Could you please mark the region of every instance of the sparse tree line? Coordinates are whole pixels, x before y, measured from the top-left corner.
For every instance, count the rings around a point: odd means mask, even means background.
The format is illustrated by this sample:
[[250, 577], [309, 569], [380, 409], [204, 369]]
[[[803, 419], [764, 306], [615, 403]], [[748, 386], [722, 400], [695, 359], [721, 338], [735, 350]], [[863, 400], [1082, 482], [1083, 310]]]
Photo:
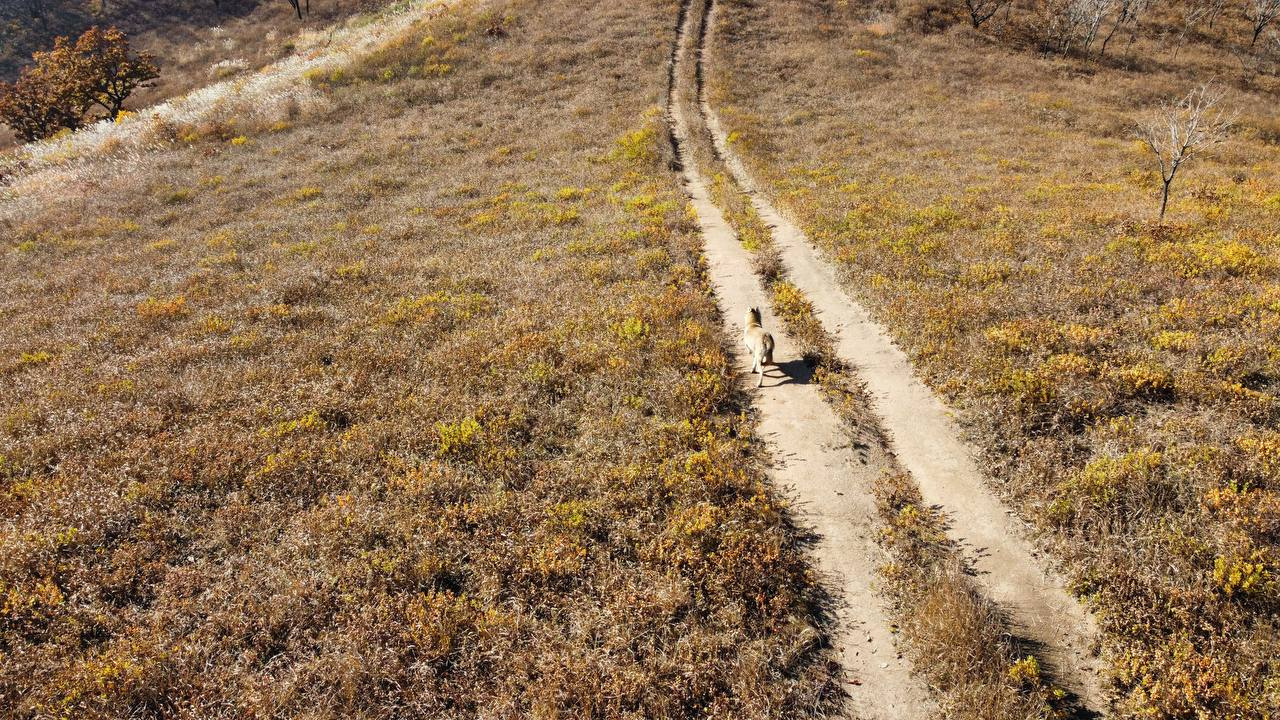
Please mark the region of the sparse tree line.
[[[1191, 33], [1217, 31], [1240, 60], [1246, 72], [1280, 71], [1280, 63], [1267, 64], [1262, 61], [1280, 53], [1280, 0], [1185, 0], [1175, 3], [1162, 3], [1157, 0], [1031, 0], [1027, 3], [1010, 0], [954, 0], [973, 27], [978, 30], [995, 18], [1008, 19], [1014, 10], [1027, 10], [1037, 15], [1040, 39], [1045, 49], [1054, 52], [1104, 57], [1115, 40], [1122, 38], [1131, 46], [1142, 31], [1144, 22], [1152, 12], [1174, 13], [1174, 18], [1164, 17], [1157, 40], [1160, 50], [1176, 54]], [[1221, 22], [1227, 16], [1242, 20], [1242, 27], [1233, 32], [1223, 30]]]
[[[146, 53], [132, 54], [126, 34], [114, 27], [103, 30], [93, 26], [74, 43], [65, 37], [56, 38], [53, 49], [34, 53], [33, 61], [13, 84], [0, 82], [0, 119], [26, 142], [46, 138], [64, 129], [76, 129], [101, 119], [118, 117], [125, 100], [138, 88], [147, 87], [160, 75], [153, 57]], [[1222, 90], [1207, 82], [1177, 101], [1167, 102], [1139, 126], [1137, 136], [1155, 156], [1161, 177], [1160, 218], [1166, 213], [1171, 186], [1180, 169], [1193, 158], [1226, 139], [1235, 119], [1222, 108]], [[1155, 0], [1051, 0], [1051, 16], [1047, 28], [1051, 49], [1064, 53], [1075, 51], [1087, 55], [1096, 44], [1101, 57], [1117, 34], [1127, 34], [1130, 44], [1135, 40], [1142, 17]], [[1244, 0], [1242, 12], [1252, 28], [1250, 47], [1257, 44], [1259, 37], [1280, 17], [1280, 0]], [[1183, 9], [1184, 29], [1179, 44], [1191, 27], [1201, 24], [1211, 28], [1227, 10], [1232, 0], [1190, 0]], [[973, 28], [978, 28], [1001, 12], [1008, 14], [1014, 0], [962, 0]], [[288, 0], [300, 19], [309, 10], [309, 0]]]
[[1050, 8], [1050, 19], [1046, 29], [1050, 45], [1060, 53], [1076, 50], [1089, 55], [1097, 46], [1099, 55], [1105, 55], [1112, 40], [1118, 35], [1127, 34], [1130, 43], [1136, 38], [1143, 16], [1151, 4], [1151, 0], [1065, 0]]

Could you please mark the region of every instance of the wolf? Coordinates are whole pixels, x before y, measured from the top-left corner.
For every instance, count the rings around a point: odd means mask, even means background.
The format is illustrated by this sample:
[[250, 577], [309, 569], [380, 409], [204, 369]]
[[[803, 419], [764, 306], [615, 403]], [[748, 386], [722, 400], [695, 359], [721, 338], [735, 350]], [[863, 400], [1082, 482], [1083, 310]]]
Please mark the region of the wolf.
[[751, 371], [760, 373], [757, 387], [762, 386], [764, 375], [764, 365], [773, 363], [773, 357], [774, 341], [770, 333], [764, 330], [761, 323], [761, 311], [754, 306], [746, 314], [745, 318], [744, 343], [752, 358], [753, 363]]

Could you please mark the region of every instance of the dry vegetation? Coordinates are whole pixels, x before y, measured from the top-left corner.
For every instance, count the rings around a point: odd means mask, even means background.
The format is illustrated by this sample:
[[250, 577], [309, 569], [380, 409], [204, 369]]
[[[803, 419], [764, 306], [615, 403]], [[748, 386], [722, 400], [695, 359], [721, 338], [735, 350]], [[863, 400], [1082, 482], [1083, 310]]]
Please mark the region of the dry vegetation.
[[766, 484], [699, 265], [699, 242], [662, 149], [662, 72], [676, 13], [671, 2], [626, 3], [586, 10], [571, 2], [466, 3], [353, 66], [309, 80], [331, 100], [324, 109], [288, 122], [174, 128], [183, 143], [155, 155], [149, 169], [88, 193], [73, 188], [4, 228], [0, 283], [0, 704], [18, 717], [799, 717], [828, 710], [839, 691], [823, 638], [822, 600], [778, 492]]
[[[708, 81], [713, 100], [754, 172], [841, 268], [851, 287], [875, 308], [932, 383], [960, 409], [998, 485], [1037, 527], [1099, 615], [1122, 715], [1161, 718], [1264, 718], [1280, 713], [1280, 548], [1280, 436], [1275, 430], [1280, 369], [1280, 250], [1274, 218], [1280, 203], [1280, 156], [1275, 145], [1273, 77], [1242, 61], [1237, 44], [1251, 32], [1237, 7], [1186, 33], [1181, 3], [1152, 10], [1133, 42], [1112, 43], [1106, 58], [1041, 54], [1040, 16], [1021, 4], [973, 32], [962, 4], [882, 4], [721, 2]], [[1228, 87], [1227, 101], [1238, 114], [1231, 138], [1180, 173], [1164, 223], [1156, 220], [1161, 182], [1149, 152], [1134, 134], [1143, 112], [1215, 76]], [[925, 604], [914, 615], [919, 624], [942, 620]]]

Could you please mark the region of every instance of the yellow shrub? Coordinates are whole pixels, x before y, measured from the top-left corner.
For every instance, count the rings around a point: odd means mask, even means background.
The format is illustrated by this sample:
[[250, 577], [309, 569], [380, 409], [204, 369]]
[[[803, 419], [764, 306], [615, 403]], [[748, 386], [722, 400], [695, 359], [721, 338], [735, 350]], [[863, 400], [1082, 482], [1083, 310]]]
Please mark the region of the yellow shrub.
[[644, 126], [637, 130], [625, 134], [615, 142], [615, 147], [611, 155], [611, 159], [645, 164], [657, 162], [658, 153], [658, 130], [661, 113], [659, 109], [655, 107], [650, 109], [644, 114], [645, 122]]
[[1112, 504], [1118, 497], [1120, 492], [1132, 484], [1144, 482], [1160, 470], [1163, 460], [1162, 453], [1148, 450], [1137, 450], [1118, 457], [1106, 457], [1095, 459], [1085, 466], [1079, 473], [1059, 487], [1068, 496], [1089, 501], [1101, 505]]
[[693, 507], [680, 511], [671, 521], [671, 530], [680, 535], [697, 537], [718, 526], [723, 513], [721, 508], [705, 503], [700, 503]]
[[773, 300], [778, 312], [786, 322], [796, 322], [813, 314], [813, 308], [812, 304], [797, 287], [786, 281], [779, 281], [774, 284]]
[[641, 318], [633, 316], [621, 321], [613, 323], [610, 327], [614, 335], [620, 340], [633, 343], [642, 340], [650, 334], [652, 330], [651, 326]]
[[354, 263], [339, 267], [335, 272], [339, 278], [348, 279], [353, 279], [362, 277], [366, 274], [367, 266], [366, 261], [361, 260]]
[[1266, 432], [1244, 436], [1236, 440], [1237, 445], [1259, 468], [1264, 476], [1275, 477], [1280, 477], [1280, 433], [1274, 432]]
[[136, 307], [137, 313], [141, 318], [152, 320], [172, 319], [186, 315], [188, 311], [185, 296], [178, 296], [168, 299], [158, 299], [150, 296]]
[[988, 342], [1006, 351], [1021, 350], [1026, 349], [1029, 345], [1028, 338], [1017, 323], [1006, 323], [1001, 325], [987, 328], [984, 335]]
[[209, 334], [222, 334], [230, 331], [231, 327], [230, 321], [216, 315], [209, 315], [201, 319], [201, 327], [203, 331]]
[[206, 238], [206, 245], [210, 248], [234, 248], [236, 244], [236, 237], [230, 230], [223, 230], [212, 234]]
[[1269, 584], [1270, 573], [1264, 561], [1264, 553], [1260, 551], [1253, 551], [1246, 556], [1234, 555], [1215, 557], [1213, 575], [1215, 586], [1228, 597], [1238, 594], [1249, 594], [1260, 591]]
[[578, 500], [570, 500], [552, 506], [548, 513], [549, 517], [554, 525], [562, 529], [571, 530], [581, 529], [587, 522], [591, 507], [589, 503]]
[[251, 330], [245, 333], [234, 335], [229, 339], [230, 344], [234, 349], [241, 350], [248, 350], [258, 346], [262, 340], [262, 335], [256, 330]]
[[269, 438], [278, 438], [297, 433], [316, 429], [322, 426], [322, 421], [318, 410], [312, 410], [301, 417], [294, 419], [280, 422], [268, 428], [261, 428], [258, 433], [260, 437]]
[[1153, 336], [1150, 342], [1153, 348], [1161, 350], [1169, 350], [1184, 351], [1192, 347], [1197, 338], [1195, 333], [1184, 331], [1163, 331]]
[[563, 187], [556, 192], [557, 199], [565, 201], [582, 199], [592, 192], [592, 189], [587, 187], [580, 188], [572, 187]]
[[1020, 370], [1013, 370], [1005, 373], [995, 382], [995, 389], [1004, 394], [1015, 399], [1020, 403], [1034, 405], [1046, 403], [1058, 395], [1056, 389], [1050, 381], [1038, 373]]
[[438, 447], [437, 452], [441, 457], [459, 456], [474, 446], [480, 439], [483, 429], [480, 423], [476, 418], [469, 416], [455, 423], [437, 423]]
[[1071, 353], [1066, 353], [1050, 356], [1041, 367], [1041, 373], [1050, 378], [1063, 376], [1070, 377], [1077, 377], [1089, 374], [1093, 369], [1093, 365], [1089, 359], [1083, 356]]
[[1172, 375], [1168, 369], [1153, 363], [1144, 362], [1122, 368], [1115, 374], [1123, 386], [1132, 395], [1151, 395], [1164, 393], [1172, 391], [1174, 387]]
[[1020, 685], [1027, 684], [1034, 684], [1039, 682], [1041, 678], [1040, 668], [1037, 659], [1033, 656], [1029, 655], [1013, 662], [1010, 666], [1008, 673], [1009, 678], [1016, 684]]

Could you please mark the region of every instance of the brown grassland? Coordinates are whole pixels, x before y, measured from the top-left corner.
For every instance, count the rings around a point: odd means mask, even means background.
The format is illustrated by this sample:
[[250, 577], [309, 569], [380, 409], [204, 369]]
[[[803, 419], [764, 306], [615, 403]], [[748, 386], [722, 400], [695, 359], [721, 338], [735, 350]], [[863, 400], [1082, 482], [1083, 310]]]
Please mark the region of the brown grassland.
[[[1280, 246], [1275, 219], [1280, 197], [1274, 78], [1244, 72], [1221, 38], [1244, 32], [1238, 9], [1229, 9], [1213, 30], [1193, 34], [1176, 55], [1158, 40], [1178, 35], [1177, 4], [1155, 7], [1134, 43], [1119, 42], [1104, 59], [1042, 54], [1031, 40], [1044, 20], [1025, 6], [974, 33], [952, 5], [725, 0], [718, 7], [707, 80], [711, 99], [753, 172], [840, 268], [850, 288], [874, 308], [931, 383], [958, 408], [1000, 490], [1039, 533], [1099, 617], [1121, 716], [1156, 718], [1265, 718], [1280, 711], [1280, 433], [1275, 432], [1280, 371]], [[1155, 221], [1159, 182], [1152, 159], [1133, 136], [1141, 112], [1214, 77], [1228, 88], [1227, 103], [1240, 114], [1232, 139], [1183, 171], [1166, 221]], [[888, 513], [912, 497], [909, 483], [881, 498]], [[935, 605], [921, 604], [912, 618], [922, 625], [945, 621]]]
[[0, 704], [17, 717], [802, 717], [827, 711], [839, 693], [824, 638], [823, 600], [780, 492], [768, 485], [700, 267], [699, 240], [668, 162], [660, 113], [676, 4], [654, 0], [585, 8], [565, 0], [465, 2], [342, 72], [310, 79], [329, 101], [323, 110], [227, 136], [217, 124], [173, 130], [188, 141], [155, 154], [145, 170], [54, 199], [3, 225], [0, 276]]

